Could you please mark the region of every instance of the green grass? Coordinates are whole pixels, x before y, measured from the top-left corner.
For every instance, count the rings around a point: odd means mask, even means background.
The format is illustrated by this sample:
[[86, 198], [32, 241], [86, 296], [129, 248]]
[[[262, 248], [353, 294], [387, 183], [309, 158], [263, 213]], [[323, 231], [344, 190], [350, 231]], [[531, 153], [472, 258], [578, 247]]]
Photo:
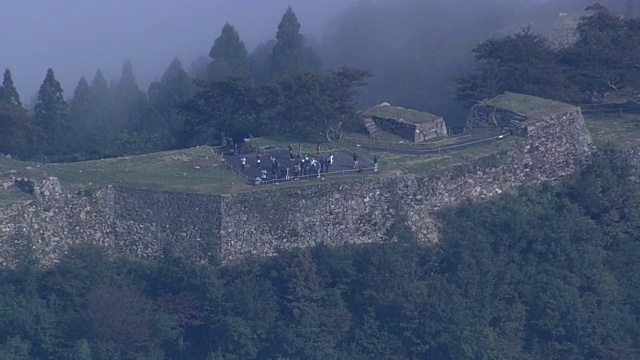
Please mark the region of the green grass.
[[524, 115], [533, 120], [555, 115], [565, 112], [576, 110], [577, 108], [572, 105], [560, 102], [533, 96], [508, 92], [506, 92], [486, 102], [487, 105]]
[[381, 156], [381, 169], [390, 174], [409, 174], [420, 175], [433, 173], [454, 165], [465, 163], [475, 159], [486, 157], [503, 153], [513, 148], [516, 143], [524, 141], [528, 141], [524, 138], [512, 136], [504, 139], [466, 147], [444, 151], [440, 153], [427, 154], [418, 156], [393, 153], [383, 153]]
[[[37, 178], [57, 176], [64, 188], [73, 192], [81, 190], [91, 191], [111, 185], [115, 185], [132, 188], [213, 194], [228, 194], [248, 187], [239, 177], [225, 167], [209, 146], [188, 149], [155, 153], [146, 155], [61, 164], [43, 164], [24, 162], [4, 158], [0, 158], [0, 173], [7, 173], [11, 170], [15, 170], [12, 176]], [[0, 195], [0, 201], [6, 203], [20, 198], [8, 191], [2, 191]]]
[[585, 121], [588, 128], [596, 145], [610, 142], [615, 144], [622, 145], [630, 143], [640, 142], [640, 114], [625, 114], [614, 113], [610, 114], [584, 114]]
[[382, 118], [399, 119], [403, 119], [408, 122], [413, 123], [423, 123], [433, 121], [437, 119], [435, 115], [410, 109], [389, 105], [390, 106], [382, 105], [377, 105], [362, 112], [362, 115]]
[[344, 137], [344, 142], [349, 144], [356, 143], [373, 145], [386, 146], [404, 149], [417, 149], [430, 148], [454, 144], [460, 141], [460, 139], [445, 137], [436, 137], [427, 141], [419, 143], [414, 143], [404, 138], [384, 132], [383, 136], [370, 137], [370, 135], [359, 133], [347, 133]]
[[[16, 177], [42, 178], [49, 176], [57, 176], [64, 188], [72, 192], [83, 190], [92, 191], [111, 185], [141, 189], [212, 194], [228, 194], [261, 189], [246, 184], [238, 175], [227, 169], [210, 147], [198, 147], [188, 149], [155, 153], [146, 155], [61, 164], [49, 164], [18, 161], [0, 157], [0, 176], [6, 177], [10, 174]], [[372, 177], [405, 174], [426, 174], [459, 163], [466, 162], [472, 159], [498, 153], [507, 149], [520, 138], [511, 137], [500, 141], [448, 151], [441, 154], [431, 154], [419, 156], [380, 152], [376, 152], [381, 158], [381, 171], [377, 173], [370, 172], [338, 176], [329, 176], [322, 182], [333, 182], [350, 181], [364, 177]], [[323, 150], [334, 149], [338, 151], [357, 152], [366, 163], [372, 163], [373, 154], [360, 147], [354, 146], [342, 142], [320, 143]], [[30, 195], [23, 193], [12, 187], [8, 190], [0, 191], [0, 206], [30, 199]], [[258, 138], [251, 142], [256, 147], [269, 146], [285, 148], [290, 142], [283, 138]], [[280, 187], [303, 186], [317, 183], [314, 178], [311, 182], [306, 180], [276, 185]], [[317, 143], [302, 143], [303, 151], [313, 153]]]

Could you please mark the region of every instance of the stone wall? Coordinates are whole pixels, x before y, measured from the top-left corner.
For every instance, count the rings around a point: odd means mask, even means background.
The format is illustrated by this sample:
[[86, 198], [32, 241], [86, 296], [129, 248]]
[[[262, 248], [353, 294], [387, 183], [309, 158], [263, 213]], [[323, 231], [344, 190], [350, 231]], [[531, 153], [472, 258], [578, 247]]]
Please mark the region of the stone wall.
[[322, 243], [331, 245], [377, 242], [383, 240], [394, 225], [406, 223], [417, 239], [429, 243], [437, 242], [438, 230], [432, 214], [440, 208], [456, 205], [465, 200], [476, 200], [515, 190], [518, 186], [557, 180], [573, 172], [586, 161], [593, 150], [590, 136], [578, 109], [539, 121], [527, 123], [525, 127], [528, 139], [507, 152], [449, 168], [431, 176], [409, 176], [381, 178], [364, 177], [355, 181], [317, 183], [303, 186], [262, 189], [225, 197], [136, 190], [110, 187], [89, 196], [82, 196], [66, 193], [53, 178], [34, 185], [36, 200], [0, 209], [0, 266], [14, 266], [26, 256], [33, 256], [44, 265], [54, 263], [71, 244], [86, 243], [102, 244], [115, 253], [144, 257], [156, 257], [167, 245], [197, 261], [232, 263], [253, 256], [275, 255], [279, 250]]
[[376, 126], [385, 131], [407, 139], [413, 142], [421, 142], [439, 136], [448, 136], [446, 125], [444, 119], [435, 115], [431, 115], [434, 119], [420, 123], [414, 123], [399, 119], [370, 116]]
[[557, 180], [572, 173], [587, 160], [592, 150], [591, 139], [579, 110], [573, 113], [561, 114], [528, 126], [529, 142], [525, 142], [506, 153], [450, 168], [432, 176], [410, 176], [381, 179], [364, 179], [347, 183], [332, 183], [284, 189], [275, 189], [232, 196], [223, 201], [223, 219], [221, 229], [221, 257], [224, 262], [234, 262], [248, 256], [262, 256], [276, 254], [278, 249], [322, 243], [331, 245], [376, 242], [383, 240], [388, 229], [397, 221], [406, 221], [418, 239], [425, 242], [437, 242], [437, 227], [432, 215], [438, 209], [458, 204], [465, 200], [476, 200], [515, 190], [518, 186]]
[[517, 113], [503, 109], [494, 107], [484, 104], [480, 104], [473, 107], [467, 122], [466, 126], [469, 132], [473, 132], [475, 129], [498, 128], [505, 132], [519, 136], [528, 136], [527, 130], [528, 122], [526, 115]]
[[110, 187], [87, 196], [68, 193], [61, 188], [55, 177], [36, 182], [34, 200], [0, 208], [0, 266], [14, 266], [27, 257], [44, 265], [55, 263], [69, 246], [76, 244], [95, 244], [104, 246], [112, 252], [144, 258], [158, 256], [168, 244], [176, 251], [187, 255], [196, 261], [209, 262], [217, 261], [219, 254], [219, 231], [221, 220], [219, 197], [202, 195], [147, 191]]

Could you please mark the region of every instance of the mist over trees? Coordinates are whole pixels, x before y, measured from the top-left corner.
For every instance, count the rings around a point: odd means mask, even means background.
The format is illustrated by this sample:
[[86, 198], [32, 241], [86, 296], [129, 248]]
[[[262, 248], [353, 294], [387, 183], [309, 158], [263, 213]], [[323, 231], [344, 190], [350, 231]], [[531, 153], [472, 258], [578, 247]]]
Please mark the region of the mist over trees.
[[[203, 47], [209, 54], [193, 60], [187, 70], [177, 58], [171, 60], [165, 72], [146, 89], [139, 87], [132, 62], [125, 60], [119, 78], [108, 82], [99, 69], [90, 82], [82, 77], [71, 95], [54, 105], [43, 92], [25, 109], [14, 86], [11, 72], [7, 69], [0, 92], [4, 122], [16, 139], [5, 143], [0, 150], [26, 158], [66, 161], [130, 155], [202, 144], [216, 144], [229, 135], [238, 139], [297, 129], [300, 136], [320, 136], [332, 140], [339, 139], [358, 109], [385, 101], [442, 115], [452, 127], [464, 124], [469, 104], [507, 90], [573, 102], [593, 100], [608, 92], [631, 90], [637, 79], [637, 21], [622, 18], [606, 7], [593, 7], [578, 27], [578, 42], [566, 49], [553, 49], [543, 36], [513, 24], [523, 24], [541, 14], [552, 15], [560, 9], [584, 10], [580, 1], [535, 3], [528, 1], [485, 0], [480, 2], [401, 0], [397, 2], [369, 1], [352, 7], [334, 21], [321, 41], [309, 41], [304, 35], [304, 28], [292, 8], [286, 9], [271, 38], [249, 51], [233, 24], [225, 23], [217, 37]], [[48, 92], [62, 96], [51, 72], [43, 85]], [[355, 78], [348, 82], [341, 76], [348, 73]], [[344, 94], [341, 101], [333, 94]]]

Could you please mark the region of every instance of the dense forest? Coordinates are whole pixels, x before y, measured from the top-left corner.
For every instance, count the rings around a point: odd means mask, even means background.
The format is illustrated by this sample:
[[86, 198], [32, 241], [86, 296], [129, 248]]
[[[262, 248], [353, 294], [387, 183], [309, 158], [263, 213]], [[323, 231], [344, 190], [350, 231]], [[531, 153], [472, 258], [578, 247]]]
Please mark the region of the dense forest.
[[160, 260], [151, 261], [111, 258], [98, 248], [78, 247], [69, 252], [59, 264], [46, 270], [29, 265], [0, 271], [0, 358], [5, 359], [478, 359], [637, 359], [640, 355], [640, 241], [640, 188], [630, 180], [622, 155], [605, 148], [589, 167], [563, 183], [522, 190], [516, 195], [506, 195], [481, 204], [468, 204], [438, 214], [443, 225], [441, 245], [429, 247], [416, 242], [402, 224], [388, 230], [388, 243], [334, 248], [322, 246], [283, 253], [279, 256], [231, 266], [199, 265], [173, 254], [169, 244]]

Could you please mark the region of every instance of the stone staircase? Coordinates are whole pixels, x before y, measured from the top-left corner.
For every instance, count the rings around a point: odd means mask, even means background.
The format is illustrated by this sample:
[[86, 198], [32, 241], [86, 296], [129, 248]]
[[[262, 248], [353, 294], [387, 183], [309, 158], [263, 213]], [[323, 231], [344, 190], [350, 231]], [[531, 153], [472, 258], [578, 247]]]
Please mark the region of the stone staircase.
[[380, 136], [382, 132], [382, 131], [375, 123], [372, 118], [364, 118], [364, 120], [363, 121], [367, 131], [371, 137], [376, 138]]

